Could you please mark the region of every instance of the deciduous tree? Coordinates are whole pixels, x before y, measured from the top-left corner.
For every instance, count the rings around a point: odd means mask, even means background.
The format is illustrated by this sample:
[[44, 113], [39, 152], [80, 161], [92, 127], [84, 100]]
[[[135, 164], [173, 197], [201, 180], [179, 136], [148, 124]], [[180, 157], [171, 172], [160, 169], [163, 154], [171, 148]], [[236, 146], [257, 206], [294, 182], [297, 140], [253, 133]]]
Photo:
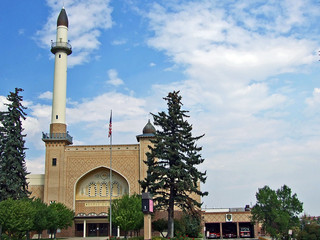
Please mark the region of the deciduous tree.
[[32, 205], [30, 199], [24, 199], [14, 200], [10, 198], [0, 202], [0, 222], [3, 228], [3, 232], [6, 232], [9, 236], [10, 240], [12, 236], [18, 239], [22, 239], [22, 238], [27, 232], [33, 228], [33, 223], [35, 214], [35, 210]]
[[142, 205], [141, 196], [136, 194], [129, 196], [128, 194], [124, 194], [121, 198], [113, 200], [112, 203], [112, 222], [115, 226], [119, 226], [121, 230], [125, 231], [125, 239], [127, 236], [127, 232], [131, 230], [136, 230], [134, 231], [140, 230], [143, 226], [143, 221], [144, 217], [141, 209]]
[[54, 238], [56, 238], [56, 230], [59, 229], [67, 229], [67, 228], [72, 226], [73, 225], [74, 213], [71, 209], [67, 208], [64, 204], [60, 203], [56, 203], [54, 202], [49, 205], [48, 210], [49, 208], [48, 217], [48, 228], [52, 234], [53, 232], [54, 234]]
[[161, 237], [166, 237], [163, 234], [163, 232], [167, 230], [168, 225], [168, 221], [165, 221], [167, 220], [161, 218], [161, 219], [156, 220], [152, 222], [153, 231], [154, 230], [160, 232], [160, 234], [163, 236]]
[[163, 111], [156, 114], [152, 114], [155, 126], [159, 127], [154, 136], [156, 138], [150, 141], [155, 145], [149, 147], [150, 151], [147, 155], [147, 160], [145, 162], [148, 167], [147, 174], [147, 178], [139, 182], [141, 184], [143, 191], [148, 191], [153, 194], [156, 208], [168, 211], [168, 237], [174, 237], [174, 206], [177, 206], [191, 214], [196, 213], [195, 209], [201, 207], [201, 203], [192, 198], [190, 194], [205, 196], [209, 193], [200, 191], [200, 182], [206, 182], [206, 173], [201, 172], [195, 167], [204, 161], [199, 152], [203, 149], [197, 146], [196, 142], [205, 135], [194, 137], [192, 135], [192, 125], [186, 120], [188, 111], [182, 109], [181, 97], [178, 92], [169, 92], [169, 95], [163, 99], [167, 101], [168, 110], [168, 114]]
[[48, 214], [49, 210], [48, 205], [38, 198], [34, 198], [32, 202], [32, 205], [35, 210], [35, 215], [34, 219], [33, 226], [32, 230], [37, 232], [38, 234], [38, 239], [40, 239], [40, 235], [42, 232], [43, 231], [47, 229], [49, 224], [48, 219]]
[[251, 211], [252, 217], [252, 222], [260, 222], [265, 231], [271, 235], [271, 237], [288, 237], [288, 230], [293, 228], [299, 224], [299, 219], [298, 215], [303, 211], [303, 203], [299, 201], [296, 194], [292, 194], [291, 189], [285, 185], [276, 191], [275, 191], [266, 186], [260, 189], [256, 194], [257, 203], [254, 206]]

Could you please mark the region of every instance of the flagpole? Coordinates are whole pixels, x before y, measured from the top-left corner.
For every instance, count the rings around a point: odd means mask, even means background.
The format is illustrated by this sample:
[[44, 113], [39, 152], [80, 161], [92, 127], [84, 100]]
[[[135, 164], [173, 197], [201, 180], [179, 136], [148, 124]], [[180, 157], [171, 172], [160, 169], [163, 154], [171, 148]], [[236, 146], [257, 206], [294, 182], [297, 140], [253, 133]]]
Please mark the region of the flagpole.
[[109, 129], [110, 145], [110, 236], [112, 236], [112, 194], [113, 190], [112, 181], [112, 111], [111, 109], [110, 118]]

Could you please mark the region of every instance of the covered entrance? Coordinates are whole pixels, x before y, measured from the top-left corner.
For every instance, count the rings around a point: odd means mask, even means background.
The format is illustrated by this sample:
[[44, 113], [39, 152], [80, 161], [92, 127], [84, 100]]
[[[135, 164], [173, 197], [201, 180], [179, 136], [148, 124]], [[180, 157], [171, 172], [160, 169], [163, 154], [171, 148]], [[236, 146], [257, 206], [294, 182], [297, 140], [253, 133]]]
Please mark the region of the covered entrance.
[[92, 237], [109, 236], [110, 228], [109, 222], [107, 218], [105, 217], [101, 218], [97, 217], [94, 218], [90, 217], [84, 218], [83, 216], [82, 218], [76, 217], [75, 220], [75, 236], [78, 237]]

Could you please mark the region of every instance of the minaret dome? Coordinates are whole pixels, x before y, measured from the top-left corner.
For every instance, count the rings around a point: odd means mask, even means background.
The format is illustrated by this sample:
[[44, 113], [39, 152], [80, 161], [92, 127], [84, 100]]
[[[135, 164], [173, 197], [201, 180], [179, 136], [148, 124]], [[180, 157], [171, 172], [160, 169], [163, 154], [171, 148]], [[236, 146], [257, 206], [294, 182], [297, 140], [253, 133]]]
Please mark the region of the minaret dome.
[[148, 122], [143, 129], [143, 134], [154, 134], [156, 131], [155, 127], [151, 124], [150, 120], [149, 118]]
[[61, 10], [57, 20], [57, 26], [61, 26], [60, 25], [64, 26], [68, 28], [68, 18], [65, 10], [63, 6], [63, 8]]

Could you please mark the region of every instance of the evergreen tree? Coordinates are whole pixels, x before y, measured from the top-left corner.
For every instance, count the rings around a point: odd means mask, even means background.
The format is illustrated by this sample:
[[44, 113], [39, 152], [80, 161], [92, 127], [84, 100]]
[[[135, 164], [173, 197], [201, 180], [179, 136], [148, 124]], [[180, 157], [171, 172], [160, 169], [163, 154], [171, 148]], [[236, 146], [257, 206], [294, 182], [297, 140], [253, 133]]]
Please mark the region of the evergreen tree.
[[147, 178], [139, 182], [143, 191], [148, 191], [153, 194], [156, 208], [168, 211], [168, 237], [174, 237], [174, 206], [178, 206], [179, 208], [192, 214], [197, 214], [196, 209], [201, 207], [201, 203], [192, 198], [192, 194], [203, 196], [209, 195], [207, 192], [201, 192], [199, 184], [206, 181], [206, 172], [202, 173], [195, 166], [201, 164], [204, 160], [201, 156], [200, 152], [203, 148], [196, 146], [197, 141], [205, 135], [193, 137], [191, 132], [193, 127], [184, 118], [188, 118], [187, 111], [181, 109], [182, 105], [181, 101], [182, 97], [175, 90], [163, 99], [167, 101], [168, 110], [168, 114], [162, 111], [157, 114], [152, 114], [155, 126], [158, 126], [162, 129], [155, 131], [155, 138], [151, 141], [154, 145], [149, 147], [151, 153], [147, 153], [147, 161], [143, 161], [148, 165]]
[[27, 108], [20, 103], [23, 101], [23, 97], [18, 94], [23, 90], [19, 88], [15, 88], [15, 92], [11, 92], [7, 97], [9, 103], [4, 105], [8, 106], [8, 111], [0, 112], [0, 135], [1, 139], [0, 144], [0, 202], [9, 198], [15, 199], [19, 199], [30, 196], [29, 195], [28, 187], [26, 179], [27, 173], [25, 161], [25, 152], [26, 148], [24, 146], [25, 142], [24, 137], [27, 136], [22, 134], [23, 129], [22, 126], [22, 119], [25, 120], [26, 113], [23, 111]]

